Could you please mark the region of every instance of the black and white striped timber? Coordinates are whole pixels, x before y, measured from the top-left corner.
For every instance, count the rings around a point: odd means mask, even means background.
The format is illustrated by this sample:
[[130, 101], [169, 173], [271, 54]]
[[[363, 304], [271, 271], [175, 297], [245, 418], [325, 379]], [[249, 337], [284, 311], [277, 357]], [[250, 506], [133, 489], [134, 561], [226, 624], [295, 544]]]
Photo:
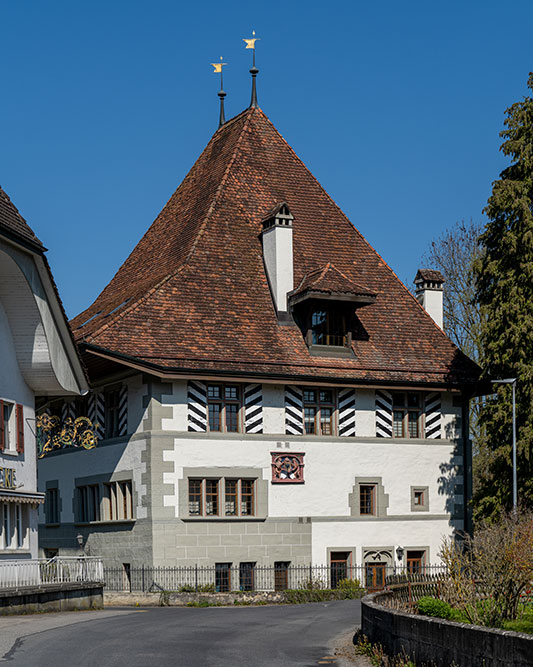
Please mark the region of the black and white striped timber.
[[376, 390], [375, 402], [376, 424], [376, 437], [392, 437], [392, 394], [385, 390]]
[[344, 388], [339, 390], [338, 395], [338, 414], [339, 436], [346, 437], [356, 436], [356, 423], [355, 408], [356, 404], [355, 399], [355, 390], [352, 388]]
[[118, 428], [118, 434], [121, 436], [127, 434], [128, 420], [127, 402], [128, 396], [128, 390], [127, 385], [122, 384], [120, 388], [119, 393], [119, 405]]
[[92, 392], [89, 397], [88, 406], [88, 416], [93, 425], [97, 425], [96, 432], [98, 439], [103, 439], [105, 436], [105, 411], [104, 396], [103, 392]]
[[188, 432], [207, 432], [207, 395], [205, 383], [198, 381], [188, 381]]
[[285, 388], [285, 420], [286, 434], [297, 435], [303, 435], [303, 396], [301, 388], [288, 385]]
[[263, 415], [262, 384], [247, 384], [244, 389], [244, 420], [246, 433], [263, 433]]
[[429, 439], [441, 439], [441, 423], [442, 419], [441, 398], [440, 392], [431, 392], [426, 394], [425, 399], [425, 437]]

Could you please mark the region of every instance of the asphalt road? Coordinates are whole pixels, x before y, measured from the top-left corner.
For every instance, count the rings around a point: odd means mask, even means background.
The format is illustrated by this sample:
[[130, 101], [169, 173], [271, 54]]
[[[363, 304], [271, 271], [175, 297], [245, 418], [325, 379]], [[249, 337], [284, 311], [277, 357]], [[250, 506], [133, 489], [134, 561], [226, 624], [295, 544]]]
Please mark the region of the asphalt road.
[[341, 665], [332, 656], [334, 638], [351, 631], [360, 623], [360, 601], [352, 600], [300, 605], [245, 607], [110, 609], [100, 612], [76, 612], [25, 617], [23, 622], [8, 618], [0, 619], [1, 650], [6, 649], [6, 639], [11, 645], [0, 661], [19, 667], [113, 667], [182, 666], [191, 667], [270, 666], [307, 666], [321, 664]]

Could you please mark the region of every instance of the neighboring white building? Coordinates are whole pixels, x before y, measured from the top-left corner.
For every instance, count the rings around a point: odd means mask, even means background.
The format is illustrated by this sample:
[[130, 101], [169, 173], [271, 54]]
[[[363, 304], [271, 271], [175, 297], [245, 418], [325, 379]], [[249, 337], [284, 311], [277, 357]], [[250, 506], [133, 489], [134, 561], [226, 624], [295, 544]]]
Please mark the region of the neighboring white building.
[[232, 566], [343, 563], [365, 565], [376, 586], [386, 565], [437, 563], [441, 539], [468, 527], [471, 469], [467, 403], [477, 387], [478, 369], [451, 342], [323, 190], [259, 108], [253, 107], [221, 126], [176, 192], [96, 302], [71, 322], [90, 377], [92, 391], [85, 407], [67, 402], [55, 409], [73, 417], [79, 409], [99, 424], [100, 446], [87, 452], [61, 450], [40, 461], [40, 489], [60, 497], [61, 516], [42, 517], [41, 542], [43, 549], [67, 554], [78, 550], [77, 534], [82, 534], [85, 551], [115, 565], [215, 565], [221, 572]]
[[35, 408], [35, 394], [51, 396], [74, 396], [87, 391], [88, 387], [77, 352], [44, 252], [44, 248], [4, 191], [0, 187], [0, 356], [1, 360], [0, 369], [0, 559], [37, 557], [37, 506], [43, 503], [44, 495], [37, 491], [37, 466]]

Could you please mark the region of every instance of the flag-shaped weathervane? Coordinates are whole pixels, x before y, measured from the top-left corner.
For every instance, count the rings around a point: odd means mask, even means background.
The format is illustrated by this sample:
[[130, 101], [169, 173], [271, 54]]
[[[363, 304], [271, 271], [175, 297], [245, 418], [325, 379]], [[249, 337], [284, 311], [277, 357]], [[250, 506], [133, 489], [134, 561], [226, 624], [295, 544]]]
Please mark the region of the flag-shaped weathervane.
[[220, 101], [220, 105], [219, 128], [225, 123], [224, 102], [224, 98], [226, 94], [223, 89], [223, 67], [228, 64], [223, 62], [223, 58], [221, 55], [219, 63], [210, 63], [214, 68], [214, 73], [220, 73], [220, 90], [218, 94]]
[[243, 40], [246, 44], [246, 49], [253, 49], [253, 58], [252, 67], [250, 71], [252, 78], [252, 91], [251, 102], [250, 106], [254, 108], [258, 106], [257, 102], [256, 85], [256, 77], [259, 70], [256, 68], [255, 61], [255, 57], [256, 43], [260, 38], [255, 38], [255, 30], [252, 30], [252, 38], [243, 38]]

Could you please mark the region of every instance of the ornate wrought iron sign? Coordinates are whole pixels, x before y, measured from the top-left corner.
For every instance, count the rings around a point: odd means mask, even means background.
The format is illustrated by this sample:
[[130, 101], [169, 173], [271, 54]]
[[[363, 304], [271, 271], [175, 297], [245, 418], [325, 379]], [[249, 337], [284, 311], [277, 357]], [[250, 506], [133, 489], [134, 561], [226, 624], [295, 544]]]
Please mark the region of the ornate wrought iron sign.
[[292, 453], [271, 452], [272, 458], [272, 483], [304, 483], [303, 473], [304, 463], [303, 461], [304, 453]]
[[38, 416], [36, 420], [37, 430], [37, 441], [38, 457], [42, 458], [47, 454], [55, 450], [70, 447], [89, 449], [94, 448], [97, 444], [98, 439], [96, 433], [99, 424], [94, 424], [86, 417], [82, 416], [75, 419], [69, 418], [62, 420], [56, 416], [51, 416], [45, 413]]

